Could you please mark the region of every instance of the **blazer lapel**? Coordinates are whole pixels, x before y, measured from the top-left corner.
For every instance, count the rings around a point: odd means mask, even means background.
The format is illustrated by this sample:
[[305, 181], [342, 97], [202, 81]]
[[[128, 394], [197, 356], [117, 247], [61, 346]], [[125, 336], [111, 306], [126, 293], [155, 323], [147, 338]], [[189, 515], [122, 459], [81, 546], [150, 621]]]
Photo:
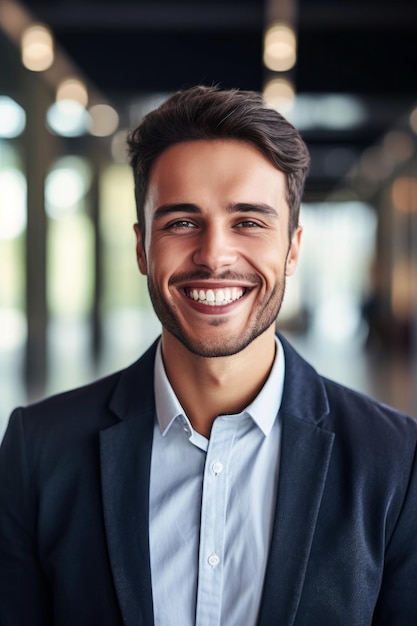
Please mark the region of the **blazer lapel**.
[[304, 580], [331, 453], [333, 442], [333, 434], [321, 430], [311, 425], [302, 423], [295, 419], [289, 418], [283, 423], [281, 459], [276, 513], [264, 589], [264, 594], [259, 625], [264, 626], [282, 625], [291, 626], [295, 618]]
[[280, 415], [282, 421], [281, 452], [276, 511], [259, 621], [259, 626], [292, 625], [295, 619], [304, 581], [333, 446], [334, 434], [319, 427], [319, 422], [328, 411], [327, 399], [321, 380], [311, 367], [300, 358], [280, 336], [285, 349], [286, 367], [286, 379]]
[[100, 444], [102, 487], [104, 517], [110, 560], [114, 582], [124, 623], [128, 626], [150, 626], [153, 622], [153, 615], [149, 547], [149, 489], [150, 467], [154, 419], [153, 370], [154, 346], [139, 362], [123, 372], [111, 402], [111, 408], [122, 421], [100, 433]]

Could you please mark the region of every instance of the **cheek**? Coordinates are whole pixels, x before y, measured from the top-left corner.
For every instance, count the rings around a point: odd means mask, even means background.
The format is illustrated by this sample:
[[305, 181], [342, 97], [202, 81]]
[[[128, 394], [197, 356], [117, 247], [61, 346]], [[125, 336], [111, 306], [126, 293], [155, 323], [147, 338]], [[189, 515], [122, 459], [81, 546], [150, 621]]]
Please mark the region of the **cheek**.
[[169, 279], [176, 269], [178, 261], [178, 257], [172, 254], [172, 251], [165, 246], [152, 243], [149, 248], [147, 260], [148, 272], [153, 278], [154, 282], [158, 283], [163, 290], [164, 283], [168, 283]]
[[186, 241], [180, 239], [176, 240], [162, 238], [155, 241], [151, 242], [148, 253], [148, 260], [152, 259], [154, 268], [160, 271], [170, 271], [171, 274], [178, 268], [182, 267], [192, 255], [190, 253], [189, 247]]
[[286, 271], [286, 255], [278, 251], [277, 246], [275, 246], [268, 251], [264, 250], [262, 254], [257, 253], [256, 260], [256, 265], [257, 269], [265, 278], [269, 282], [274, 283], [284, 275]]

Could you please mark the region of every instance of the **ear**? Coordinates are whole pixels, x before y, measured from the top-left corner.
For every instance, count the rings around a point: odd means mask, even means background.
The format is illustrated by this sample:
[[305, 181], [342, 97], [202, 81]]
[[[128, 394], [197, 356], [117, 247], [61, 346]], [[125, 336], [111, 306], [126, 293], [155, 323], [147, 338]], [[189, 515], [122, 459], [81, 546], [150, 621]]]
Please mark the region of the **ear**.
[[295, 230], [292, 236], [287, 256], [285, 274], [288, 276], [292, 275], [295, 271], [299, 257], [300, 249], [302, 234], [302, 227], [298, 226]]
[[138, 266], [140, 271], [143, 275], [147, 275], [147, 262], [145, 248], [144, 243], [139, 225], [137, 223], [134, 225], [134, 229], [136, 237], [136, 254]]

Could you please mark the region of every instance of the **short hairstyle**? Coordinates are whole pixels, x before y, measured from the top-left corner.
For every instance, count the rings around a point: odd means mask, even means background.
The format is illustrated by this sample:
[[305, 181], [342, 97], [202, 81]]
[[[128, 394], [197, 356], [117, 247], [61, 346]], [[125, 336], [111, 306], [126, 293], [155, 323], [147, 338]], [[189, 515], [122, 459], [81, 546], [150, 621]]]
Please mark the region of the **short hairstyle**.
[[300, 205], [310, 161], [309, 152], [297, 129], [275, 110], [267, 106], [263, 98], [259, 93], [234, 89], [222, 90], [217, 87], [196, 86], [176, 93], [169, 98], [160, 106], [146, 115], [140, 125], [130, 133], [127, 140], [130, 160], [134, 175], [137, 218], [143, 239], [145, 235], [144, 206], [150, 172], [154, 162], [167, 148], [178, 143], [195, 140], [234, 139], [248, 142], [255, 146], [272, 164], [286, 175], [287, 199], [289, 210], [289, 231], [290, 237], [298, 225]]

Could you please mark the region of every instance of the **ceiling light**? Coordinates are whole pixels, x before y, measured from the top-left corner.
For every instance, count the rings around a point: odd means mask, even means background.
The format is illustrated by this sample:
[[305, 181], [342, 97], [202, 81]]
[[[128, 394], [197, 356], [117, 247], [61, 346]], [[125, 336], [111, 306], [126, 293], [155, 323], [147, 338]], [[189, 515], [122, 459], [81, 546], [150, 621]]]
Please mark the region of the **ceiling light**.
[[87, 89], [83, 81], [77, 78], [73, 77], [66, 79], [60, 83], [57, 89], [56, 98], [57, 101], [64, 100], [72, 100], [77, 102], [86, 108], [88, 101], [88, 94]]
[[357, 127], [364, 123], [367, 117], [367, 112], [364, 103], [358, 98], [349, 94], [298, 94], [291, 111], [287, 112], [288, 119], [301, 131], [309, 130], [318, 128], [327, 129], [346, 130]]
[[272, 79], [265, 85], [263, 93], [265, 100], [270, 107], [274, 108], [281, 113], [285, 113], [291, 109], [294, 103], [295, 95], [295, 91], [291, 82], [285, 79], [278, 78], [280, 79]]
[[264, 41], [264, 53], [263, 60], [267, 68], [273, 71], [288, 71], [296, 64], [296, 37], [293, 29], [284, 24], [275, 24], [266, 31]]
[[61, 219], [75, 212], [78, 208], [79, 203], [88, 191], [91, 185], [92, 176], [90, 167], [86, 160], [79, 157], [70, 156], [62, 158], [56, 162], [53, 168], [46, 177], [45, 186], [46, 211], [49, 216], [54, 219]]
[[52, 64], [54, 59], [53, 42], [53, 38], [51, 33], [46, 27], [39, 24], [36, 24], [26, 29], [22, 36], [21, 45], [22, 61], [25, 67], [32, 71], [43, 71], [49, 68]]
[[89, 109], [90, 119], [90, 133], [95, 136], [103, 137], [112, 135], [117, 129], [119, 122], [119, 116], [113, 107], [105, 104], [98, 104], [93, 106]]
[[86, 110], [80, 103], [73, 100], [59, 100], [48, 109], [47, 116], [47, 123], [49, 128], [58, 135], [69, 137], [81, 136], [87, 132], [89, 120], [89, 116]]
[[7, 96], [0, 96], [0, 137], [5, 138], [13, 138], [19, 136], [24, 130], [26, 123], [26, 115], [24, 109], [16, 102], [11, 98]]
[[346, 94], [332, 94], [319, 97], [316, 104], [318, 105], [315, 111], [316, 124], [320, 127], [331, 129], [340, 130], [352, 128], [359, 125], [364, 122], [366, 115], [365, 109], [361, 103], [356, 97]]

